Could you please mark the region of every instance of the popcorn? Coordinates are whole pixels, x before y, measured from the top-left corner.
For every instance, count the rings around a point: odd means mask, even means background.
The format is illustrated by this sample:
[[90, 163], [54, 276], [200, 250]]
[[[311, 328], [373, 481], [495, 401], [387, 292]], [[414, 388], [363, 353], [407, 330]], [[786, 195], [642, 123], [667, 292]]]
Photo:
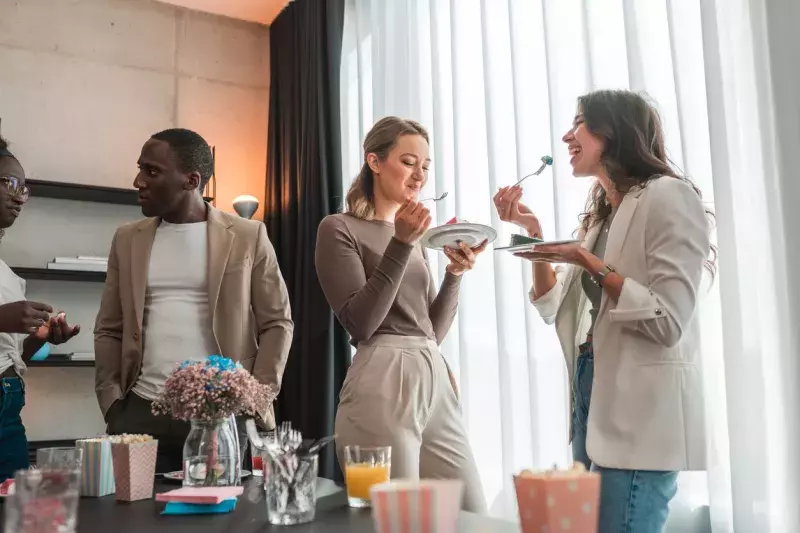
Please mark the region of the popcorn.
[[107, 442], [128, 444], [138, 442], [147, 442], [155, 439], [150, 435], [144, 434], [121, 434], [119, 435], [103, 435], [96, 437], [81, 439], [75, 442], [90, 443]]
[[141, 434], [124, 434], [122, 435], [103, 435], [95, 437], [76, 440], [76, 447], [83, 449], [81, 484], [80, 492], [82, 496], [100, 497], [115, 493], [116, 489], [115, 475], [116, 473], [113, 464], [113, 446], [139, 444], [154, 442], [153, 436]]
[[146, 434], [124, 434], [120, 435], [109, 436], [108, 439], [111, 440], [112, 444], [129, 444], [149, 442], [155, 439], [151, 436]]

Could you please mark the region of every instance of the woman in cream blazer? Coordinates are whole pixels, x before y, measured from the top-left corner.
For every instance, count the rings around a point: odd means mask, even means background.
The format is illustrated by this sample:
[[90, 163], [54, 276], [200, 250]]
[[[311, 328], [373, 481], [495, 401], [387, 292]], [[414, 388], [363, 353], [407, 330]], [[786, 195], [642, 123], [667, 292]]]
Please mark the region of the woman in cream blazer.
[[[569, 373], [572, 393], [572, 444], [574, 457], [601, 474], [600, 532], [661, 532], [668, 516], [668, 504], [677, 491], [677, 471], [705, 469], [703, 406], [697, 327], [698, 292], [704, 270], [714, 271], [709, 235], [710, 223], [697, 188], [674, 171], [667, 160], [660, 121], [656, 110], [640, 95], [625, 91], [598, 91], [581, 97], [573, 126], [564, 136], [575, 176], [593, 176], [597, 180], [582, 217], [578, 243], [540, 246], [519, 255], [534, 262], [534, 283], [530, 298], [546, 323], [555, 324]], [[532, 236], [543, 237], [537, 217], [519, 201], [523, 192], [517, 187], [504, 187], [494, 198], [501, 219], [524, 226]]]

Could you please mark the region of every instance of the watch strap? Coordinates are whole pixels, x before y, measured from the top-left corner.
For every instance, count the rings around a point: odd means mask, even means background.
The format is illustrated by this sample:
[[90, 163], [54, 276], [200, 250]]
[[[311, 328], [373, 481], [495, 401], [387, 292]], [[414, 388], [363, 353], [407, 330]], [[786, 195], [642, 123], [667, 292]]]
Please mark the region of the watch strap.
[[603, 282], [607, 276], [611, 273], [615, 271], [614, 267], [606, 264], [596, 275], [592, 276], [592, 278], [598, 286], [603, 287]]

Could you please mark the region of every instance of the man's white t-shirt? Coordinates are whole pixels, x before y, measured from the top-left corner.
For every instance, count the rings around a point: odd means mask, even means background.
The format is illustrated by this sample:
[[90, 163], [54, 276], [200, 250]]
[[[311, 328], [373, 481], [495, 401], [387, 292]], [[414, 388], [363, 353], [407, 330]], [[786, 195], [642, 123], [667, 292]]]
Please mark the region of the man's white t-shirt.
[[143, 361], [141, 374], [133, 389], [136, 394], [148, 400], [154, 400], [163, 392], [165, 380], [174, 370], [177, 363], [187, 360], [203, 361], [209, 356], [217, 353], [217, 347], [212, 328], [208, 297], [208, 267], [207, 222], [184, 224], [173, 224], [161, 221], [154, 238], [149, 263], [143, 320]]

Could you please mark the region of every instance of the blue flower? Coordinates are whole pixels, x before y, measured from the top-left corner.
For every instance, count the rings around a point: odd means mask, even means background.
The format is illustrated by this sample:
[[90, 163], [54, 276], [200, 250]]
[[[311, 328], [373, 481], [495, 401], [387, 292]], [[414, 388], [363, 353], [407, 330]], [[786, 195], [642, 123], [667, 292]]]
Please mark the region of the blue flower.
[[208, 357], [206, 362], [206, 366], [214, 368], [217, 368], [220, 372], [225, 371], [232, 371], [236, 369], [236, 363], [230, 358], [218, 355], [212, 355]]

